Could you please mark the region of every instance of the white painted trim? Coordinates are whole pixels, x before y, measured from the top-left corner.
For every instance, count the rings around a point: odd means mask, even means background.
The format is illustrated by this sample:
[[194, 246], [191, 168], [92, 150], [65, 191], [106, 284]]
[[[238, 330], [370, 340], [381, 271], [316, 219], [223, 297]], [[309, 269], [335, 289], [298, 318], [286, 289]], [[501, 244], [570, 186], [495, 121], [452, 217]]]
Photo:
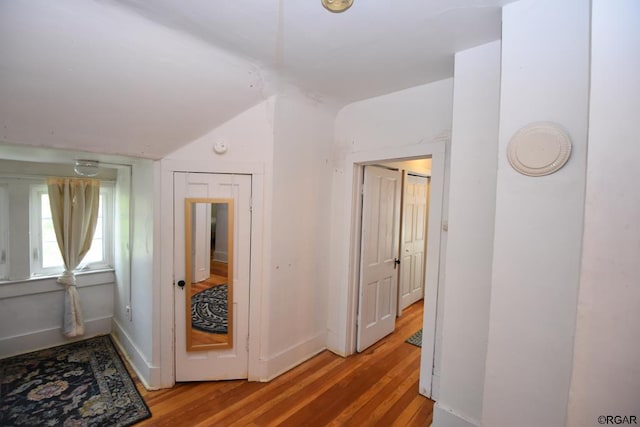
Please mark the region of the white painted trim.
[[279, 352], [272, 357], [264, 361], [264, 372], [266, 376], [261, 377], [258, 381], [266, 382], [270, 381], [280, 375], [306, 361], [326, 349], [326, 331], [311, 338], [287, 348]]
[[437, 321], [437, 314], [439, 302], [444, 284], [441, 278], [440, 270], [442, 253], [442, 228], [444, 220], [443, 215], [443, 210], [446, 168], [446, 143], [442, 142], [441, 146], [432, 155], [432, 173], [430, 187], [430, 197], [425, 284], [425, 307], [423, 315], [423, 342], [421, 354], [421, 368], [419, 386], [419, 392], [424, 395], [435, 400], [438, 396], [433, 391], [439, 389], [438, 385], [434, 386], [434, 368], [436, 356], [440, 354], [440, 349], [436, 347], [436, 335], [442, 332], [442, 328]]
[[[56, 282], [58, 275], [51, 277], [36, 277], [18, 281], [4, 282], [0, 283], [0, 299], [10, 298], [43, 293], [57, 292], [61, 292], [65, 290], [64, 286]], [[80, 272], [76, 274], [76, 284], [77, 288], [114, 284], [116, 280], [114, 270], [108, 270], [106, 271]]]
[[112, 327], [111, 336], [115, 344], [120, 350], [122, 354], [129, 364], [134, 370], [142, 383], [147, 390], [155, 390], [161, 388], [153, 384], [160, 384], [160, 369], [152, 365], [144, 356], [140, 349], [136, 346], [131, 338], [115, 318], [112, 320]]
[[162, 172], [170, 171], [172, 175], [175, 172], [210, 173], [229, 174], [264, 174], [264, 164], [255, 162], [244, 162], [216, 163], [214, 166], [209, 158], [203, 159], [184, 160], [166, 159], [161, 160]]
[[480, 422], [472, 419], [462, 414], [456, 412], [450, 408], [437, 402], [434, 406], [434, 413], [432, 427], [480, 427]]
[[351, 206], [353, 212], [350, 219], [350, 230], [348, 234], [350, 237], [350, 243], [349, 264], [348, 268], [350, 280], [348, 283], [347, 307], [349, 308], [347, 315], [347, 322], [345, 356], [356, 353], [357, 339], [357, 321], [358, 317], [360, 272], [361, 232], [362, 203], [360, 201], [364, 186], [364, 168], [362, 165], [352, 164], [353, 172], [352, 178], [353, 180], [353, 190], [351, 196], [351, 203], [346, 206]]
[[111, 324], [112, 316], [85, 320], [85, 335], [71, 339], [64, 338], [61, 327], [59, 327], [34, 331], [24, 334], [7, 337], [0, 338], [0, 358], [8, 357], [20, 354], [57, 346], [86, 339], [95, 336], [109, 334], [111, 331]]
[[358, 282], [360, 211], [358, 197], [361, 187], [360, 178], [362, 165], [389, 160], [404, 160], [431, 156], [432, 162], [431, 188], [427, 251], [427, 271], [425, 284], [434, 284], [425, 286], [425, 305], [423, 321], [423, 345], [421, 355], [421, 366], [428, 366], [427, 371], [421, 371], [419, 393], [432, 398], [433, 365], [435, 350], [437, 299], [440, 285], [439, 276], [442, 212], [444, 196], [445, 164], [446, 144], [450, 137], [446, 136], [430, 142], [409, 146], [380, 149], [352, 153], [346, 157], [346, 171], [352, 170], [352, 174], [345, 174], [345, 204], [348, 208], [349, 221], [346, 235], [350, 236], [349, 262], [347, 284], [346, 322], [344, 326], [346, 330], [345, 354], [349, 355], [354, 353], [356, 348], [356, 331]]
[[265, 286], [265, 273], [262, 268], [265, 263], [263, 251], [265, 244], [265, 234], [264, 226], [266, 221], [265, 216], [265, 176], [261, 173], [254, 173], [252, 177], [251, 243], [250, 283], [249, 306], [249, 344], [248, 367], [248, 381], [258, 381], [261, 376], [263, 364], [260, 358], [262, 338], [262, 329], [267, 327], [267, 320], [263, 318], [263, 290]]
[[249, 344], [248, 379], [256, 380], [262, 377], [264, 361], [260, 360], [260, 341], [262, 304], [262, 290], [264, 278], [262, 269], [264, 233], [263, 216], [265, 178], [264, 174], [265, 166], [261, 163], [240, 163], [214, 164], [208, 159], [181, 160], [164, 159], [159, 162], [160, 184], [160, 196], [159, 205], [160, 219], [159, 242], [163, 243], [153, 248], [160, 254], [159, 263], [155, 268], [156, 280], [159, 285], [159, 300], [157, 315], [154, 319], [154, 325], [158, 325], [159, 374], [156, 382], [149, 380], [151, 388], [167, 388], [175, 385], [174, 319], [174, 216], [173, 212], [174, 200], [174, 192], [166, 190], [174, 188], [173, 178], [175, 172], [248, 174], [252, 176], [251, 249]]

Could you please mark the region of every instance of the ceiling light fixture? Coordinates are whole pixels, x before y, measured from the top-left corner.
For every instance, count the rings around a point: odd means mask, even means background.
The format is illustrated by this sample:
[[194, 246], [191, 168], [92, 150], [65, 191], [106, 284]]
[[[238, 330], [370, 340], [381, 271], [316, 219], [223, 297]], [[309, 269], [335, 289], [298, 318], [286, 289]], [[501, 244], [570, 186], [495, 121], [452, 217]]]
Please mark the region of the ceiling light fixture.
[[74, 170], [77, 175], [82, 176], [88, 177], [92, 177], [97, 175], [99, 171], [99, 162], [92, 160], [76, 160], [75, 163]]
[[351, 7], [353, 3], [353, 0], [321, 0], [324, 7], [331, 12], [336, 13], [340, 13], [345, 11]]

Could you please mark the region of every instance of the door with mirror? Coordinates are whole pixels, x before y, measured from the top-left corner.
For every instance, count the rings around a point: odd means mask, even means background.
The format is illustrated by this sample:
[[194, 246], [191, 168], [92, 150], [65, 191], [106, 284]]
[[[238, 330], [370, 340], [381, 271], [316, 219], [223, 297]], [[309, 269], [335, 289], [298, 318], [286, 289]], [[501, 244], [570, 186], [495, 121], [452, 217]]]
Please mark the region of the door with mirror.
[[199, 381], [248, 378], [248, 349], [250, 241], [250, 216], [251, 176], [245, 175], [209, 174], [203, 173], [174, 173], [175, 249], [175, 345], [176, 381]]

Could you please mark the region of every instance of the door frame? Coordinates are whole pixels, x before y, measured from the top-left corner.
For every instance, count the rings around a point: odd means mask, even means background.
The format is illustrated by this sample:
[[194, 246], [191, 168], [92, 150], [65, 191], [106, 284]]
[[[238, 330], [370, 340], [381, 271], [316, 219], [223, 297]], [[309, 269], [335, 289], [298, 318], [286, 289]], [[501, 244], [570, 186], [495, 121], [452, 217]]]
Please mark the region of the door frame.
[[211, 159], [202, 159], [188, 160], [163, 159], [156, 163], [156, 173], [160, 175], [160, 183], [153, 192], [160, 195], [155, 206], [160, 215], [159, 234], [148, 231], [149, 240], [153, 234], [160, 235], [159, 239], [153, 241], [153, 251], [160, 254], [160, 260], [154, 264], [154, 276], [158, 278], [160, 289], [158, 293], [154, 293], [153, 333], [152, 338], [154, 350], [159, 348], [159, 352], [153, 351], [154, 359], [145, 363], [150, 366], [149, 373], [150, 382], [154, 388], [167, 388], [175, 385], [174, 300], [174, 262], [173, 258], [174, 244], [174, 219], [173, 204], [174, 192], [173, 181], [175, 172], [223, 174], [236, 174], [251, 175], [251, 234], [249, 296], [249, 331], [248, 380], [259, 381], [266, 377], [267, 367], [260, 359], [261, 307], [263, 283], [264, 279], [262, 270], [264, 233], [263, 221], [264, 213], [264, 193], [265, 179], [264, 164], [260, 163], [229, 162], [212, 164]]
[[346, 354], [355, 354], [356, 348], [357, 320], [359, 281], [360, 239], [362, 207], [360, 201], [360, 195], [362, 191], [362, 176], [364, 166], [388, 161], [401, 161], [427, 157], [431, 157], [432, 161], [430, 210], [429, 215], [427, 250], [423, 323], [423, 343], [421, 351], [421, 362], [419, 392], [430, 398], [435, 398], [439, 385], [434, 375], [434, 365], [440, 354], [441, 322], [436, 321], [439, 317], [438, 307], [443, 290], [440, 278], [442, 233], [446, 172], [447, 145], [451, 137], [447, 135], [430, 142], [417, 145], [353, 153], [347, 157], [345, 171], [352, 170], [352, 175], [348, 179], [346, 195], [350, 200], [345, 205], [350, 207], [350, 219], [348, 225], [349, 247], [346, 316]]

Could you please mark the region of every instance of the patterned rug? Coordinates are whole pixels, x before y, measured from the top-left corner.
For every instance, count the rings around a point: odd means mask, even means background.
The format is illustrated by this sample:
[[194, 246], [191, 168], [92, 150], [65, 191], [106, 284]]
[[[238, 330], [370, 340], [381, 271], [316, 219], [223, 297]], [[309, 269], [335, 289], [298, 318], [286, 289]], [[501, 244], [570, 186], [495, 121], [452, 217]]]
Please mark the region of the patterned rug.
[[405, 341], [406, 342], [415, 346], [420, 347], [422, 346], [422, 329], [420, 329]]
[[192, 296], [191, 313], [193, 328], [207, 332], [219, 334], [226, 334], [228, 331], [227, 284], [222, 284], [204, 290]]
[[101, 336], [87, 340], [0, 360], [0, 426], [129, 426], [152, 415], [138, 392], [121, 359], [108, 336]]

